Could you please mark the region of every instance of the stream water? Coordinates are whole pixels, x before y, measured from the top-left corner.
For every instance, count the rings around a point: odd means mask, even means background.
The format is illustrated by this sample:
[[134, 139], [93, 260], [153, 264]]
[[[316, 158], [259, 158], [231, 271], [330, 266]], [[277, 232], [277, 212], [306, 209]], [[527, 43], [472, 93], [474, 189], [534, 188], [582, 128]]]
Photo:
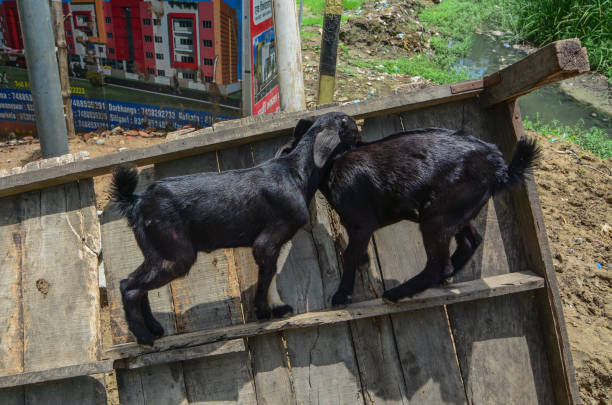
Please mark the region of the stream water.
[[[607, 132], [608, 136], [612, 138], [612, 117], [597, 111], [589, 105], [578, 101], [561, 90], [559, 84], [553, 84], [537, 90], [519, 98], [519, 104], [523, 118], [528, 118], [533, 121], [538, 116], [541, 122], [549, 124], [555, 121], [562, 125], [573, 126], [582, 119], [585, 128], [597, 127]], [[467, 67], [473, 78], [480, 78], [496, 71], [524, 57], [526, 53], [520, 49], [515, 49], [501, 38], [486, 34], [474, 34], [468, 56], [460, 58], [457, 67]]]

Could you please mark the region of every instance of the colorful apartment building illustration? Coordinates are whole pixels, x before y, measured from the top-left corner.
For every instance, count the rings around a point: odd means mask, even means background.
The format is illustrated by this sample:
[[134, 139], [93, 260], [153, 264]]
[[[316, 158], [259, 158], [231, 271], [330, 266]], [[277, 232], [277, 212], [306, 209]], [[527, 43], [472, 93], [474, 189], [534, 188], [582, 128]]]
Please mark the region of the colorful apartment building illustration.
[[[71, 70], [101, 71], [105, 75], [206, 91], [211, 91], [213, 87], [224, 95], [240, 91], [239, 74], [239, 13], [223, 0], [188, 0], [178, 1], [156, 0], [69, 0], [62, 3], [65, 19], [65, 33]], [[0, 0], [0, 38], [4, 51], [21, 51], [23, 47], [16, 0]]]

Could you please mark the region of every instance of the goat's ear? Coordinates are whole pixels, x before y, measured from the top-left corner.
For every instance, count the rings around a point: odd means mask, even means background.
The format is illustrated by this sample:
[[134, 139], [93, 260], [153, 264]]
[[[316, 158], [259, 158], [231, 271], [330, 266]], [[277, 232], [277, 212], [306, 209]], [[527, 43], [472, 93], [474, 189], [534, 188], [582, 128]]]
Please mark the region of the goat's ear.
[[313, 148], [314, 162], [317, 168], [322, 168], [330, 157], [335, 148], [340, 144], [340, 138], [336, 130], [328, 129], [324, 129], [316, 135]]
[[314, 116], [308, 116], [310, 117], [306, 117], [299, 120], [294, 130], [293, 134], [293, 138], [294, 138], [296, 143], [301, 139], [303, 135], [307, 132], [314, 123], [316, 119]]
[[303, 136], [310, 128], [314, 123], [316, 117], [312, 116], [300, 119], [294, 130], [292, 138], [285, 144], [278, 149], [274, 157], [277, 158], [292, 151], [293, 149]]

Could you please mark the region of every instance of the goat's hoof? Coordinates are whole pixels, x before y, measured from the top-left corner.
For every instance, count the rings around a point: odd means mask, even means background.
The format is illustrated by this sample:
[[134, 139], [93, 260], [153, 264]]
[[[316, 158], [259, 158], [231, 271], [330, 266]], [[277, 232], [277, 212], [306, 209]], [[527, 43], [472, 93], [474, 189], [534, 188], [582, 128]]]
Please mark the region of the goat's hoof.
[[259, 320], [267, 320], [271, 318], [271, 312], [269, 308], [265, 308], [263, 309], [256, 309], [255, 312], [256, 318]]
[[154, 338], [159, 338], [163, 336], [165, 332], [163, 327], [158, 323], [156, 322], [155, 324], [151, 323], [152, 324], [147, 324], [147, 326]]
[[289, 315], [293, 313], [293, 308], [289, 305], [285, 305], [277, 307], [276, 307], [272, 309], [272, 316], [275, 318], [281, 318]]
[[148, 334], [149, 335], [136, 336], [136, 340], [139, 345], [153, 346], [154, 342], [154, 339], [152, 335]]
[[346, 306], [351, 300], [351, 296], [341, 292], [336, 292], [332, 298], [332, 306], [336, 307], [341, 306]]
[[394, 290], [384, 291], [382, 298], [385, 303], [391, 305], [395, 305], [399, 299], [403, 297], [396, 292], [392, 291]]

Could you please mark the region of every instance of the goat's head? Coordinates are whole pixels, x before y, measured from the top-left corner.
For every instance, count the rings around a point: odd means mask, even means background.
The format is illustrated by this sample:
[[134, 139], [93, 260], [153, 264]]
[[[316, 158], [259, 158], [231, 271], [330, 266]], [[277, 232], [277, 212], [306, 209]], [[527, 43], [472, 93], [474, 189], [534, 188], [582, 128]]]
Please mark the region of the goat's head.
[[318, 168], [322, 168], [329, 159], [339, 154], [356, 146], [359, 141], [360, 136], [357, 125], [353, 118], [343, 113], [337, 112], [332, 112], [321, 115], [317, 118], [313, 116], [300, 119], [294, 130], [293, 135], [289, 142], [281, 147], [276, 153], [275, 157], [279, 157], [289, 153], [297, 146], [305, 135], [314, 137], [313, 154], [315, 164]]

